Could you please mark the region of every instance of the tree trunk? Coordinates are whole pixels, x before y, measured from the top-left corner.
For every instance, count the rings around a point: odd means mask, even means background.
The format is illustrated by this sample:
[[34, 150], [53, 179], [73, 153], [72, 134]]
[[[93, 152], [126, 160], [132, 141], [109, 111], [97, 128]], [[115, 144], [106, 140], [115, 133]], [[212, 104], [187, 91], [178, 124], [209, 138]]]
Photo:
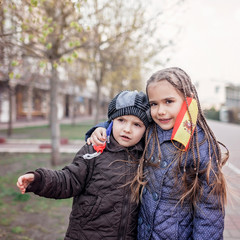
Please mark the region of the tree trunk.
[[32, 107], [33, 95], [33, 90], [32, 83], [29, 83], [27, 94], [27, 119], [28, 121], [32, 120], [32, 109], [33, 111]]
[[105, 71], [104, 72], [105, 67], [105, 63], [103, 61], [102, 66], [102, 67], [98, 69], [96, 66], [95, 75], [96, 73], [95, 77], [96, 81], [95, 79], [96, 87], [96, 101], [95, 105], [96, 103], [95, 120], [95, 124], [99, 123], [100, 116], [99, 118], [99, 116], [101, 112], [101, 101], [100, 96], [101, 88]]
[[97, 124], [99, 123], [99, 116], [101, 104], [100, 103], [100, 86], [99, 81], [96, 81], [96, 91], [95, 106], [95, 110], [94, 123]]
[[[3, 8], [4, 7], [0, 5], [0, 34], [2, 34], [3, 36], [4, 32], [4, 24], [5, 20], [4, 22], [5, 18]], [[4, 64], [4, 46], [2, 43], [0, 46], [0, 63], [3, 64]]]
[[12, 99], [13, 97], [14, 87], [10, 85], [10, 82], [9, 84], [9, 115], [8, 124], [7, 135], [9, 138], [12, 134], [12, 124], [13, 106], [12, 108], [13, 104], [13, 99]]
[[[71, 125], [73, 125], [73, 127], [76, 123], [77, 108], [77, 102], [76, 104], [75, 100], [73, 100], [71, 106], [72, 104], [71, 109], [72, 107], [71, 116]], [[75, 99], [75, 94], [74, 97]]]
[[60, 126], [58, 118], [58, 105], [57, 107], [58, 99], [58, 77], [56, 68], [54, 68], [53, 63], [52, 61], [52, 69], [51, 80], [50, 99], [50, 103], [51, 107], [50, 112], [50, 117], [51, 137], [51, 143], [52, 147], [51, 158], [51, 163], [54, 167], [56, 165], [59, 159], [60, 153], [59, 154], [60, 140]]

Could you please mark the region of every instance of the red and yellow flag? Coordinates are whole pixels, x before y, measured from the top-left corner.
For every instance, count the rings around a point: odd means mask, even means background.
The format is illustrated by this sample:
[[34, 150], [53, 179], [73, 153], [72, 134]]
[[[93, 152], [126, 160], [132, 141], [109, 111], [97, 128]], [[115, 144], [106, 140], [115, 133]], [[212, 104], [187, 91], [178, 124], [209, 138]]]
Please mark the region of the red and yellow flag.
[[[194, 98], [187, 97], [187, 102], [188, 104], [189, 114], [187, 110], [187, 105], [185, 101], [184, 101], [180, 111], [178, 114], [173, 130], [172, 134], [171, 139], [177, 141], [183, 145], [184, 145], [185, 149], [184, 148], [185, 152], [188, 148], [191, 137], [193, 134], [196, 126], [198, 111], [198, 107], [197, 102]], [[191, 118], [190, 119], [189, 112], [191, 116]], [[192, 125], [192, 130], [191, 128]]]

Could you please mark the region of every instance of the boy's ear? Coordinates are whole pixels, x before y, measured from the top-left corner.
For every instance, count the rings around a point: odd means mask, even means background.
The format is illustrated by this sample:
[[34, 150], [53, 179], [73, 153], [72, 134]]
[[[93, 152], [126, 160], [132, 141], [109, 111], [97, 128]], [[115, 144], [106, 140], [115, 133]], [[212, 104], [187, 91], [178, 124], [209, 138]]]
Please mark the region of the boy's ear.
[[189, 145], [190, 140], [194, 132], [196, 126], [198, 113], [198, 108], [197, 101], [193, 98], [188, 97], [187, 96], [186, 101], [184, 101], [180, 110], [177, 116], [175, 124], [173, 130], [172, 134], [171, 139], [172, 140], [178, 141], [180, 143], [184, 146], [184, 150], [186, 151]]
[[149, 122], [152, 122], [152, 118], [150, 108], [146, 111], [146, 114]]

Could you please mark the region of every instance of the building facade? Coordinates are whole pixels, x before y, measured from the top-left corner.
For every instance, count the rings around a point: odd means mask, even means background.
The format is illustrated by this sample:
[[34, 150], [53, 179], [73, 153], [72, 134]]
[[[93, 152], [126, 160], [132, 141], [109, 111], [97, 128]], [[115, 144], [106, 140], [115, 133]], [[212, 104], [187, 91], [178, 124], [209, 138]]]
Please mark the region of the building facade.
[[225, 93], [226, 97], [225, 104], [221, 107], [220, 112], [220, 120], [225, 122], [240, 123], [240, 86], [230, 84], [225, 87]]
[[[11, 111], [11, 116], [12, 122], [18, 121], [29, 120], [38, 119], [36, 118], [48, 119], [50, 112], [50, 91], [49, 84], [47, 83], [32, 82], [32, 84], [26, 84], [23, 82], [19, 81], [15, 84], [9, 87], [9, 81], [0, 80], [0, 122], [4, 123], [9, 121]], [[60, 82], [58, 97], [58, 119], [79, 117], [82, 116], [92, 116], [95, 110], [95, 105], [94, 92], [92, 92], [87, 89], [81, 89], [77, 86], [73, 86], [66, 82]], [[107, 113], [108, 100], [105, 99], [101, 103], [100, 115], [106, 115]]]

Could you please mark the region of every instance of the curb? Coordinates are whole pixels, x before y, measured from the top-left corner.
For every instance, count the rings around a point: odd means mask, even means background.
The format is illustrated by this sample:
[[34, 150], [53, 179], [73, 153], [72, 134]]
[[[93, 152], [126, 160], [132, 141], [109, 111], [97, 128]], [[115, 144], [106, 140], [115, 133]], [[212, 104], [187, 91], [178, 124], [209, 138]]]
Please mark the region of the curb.
[[[50, 144], [51, 142], [51, 140], [49, 139], [4, 139], [1, 143], [1, 138], [0, 140], [0, 144]], [[60, 141], [61, 145], [76, 144], [83, 144], [86, 142], [83, 140], [75, 140], [61, 139]]]
[[[50, 153], [51, 151], [51, 140], [49, 139], [7, 139], [6, 141], [0, 144], [0, 152], [11, 153]], [[85, 144], [85, 141], [81, 140], [69, 140], [63, 139], [61, 142], [59, 152], [62, 153], [77, 153], [81, 147]]]

